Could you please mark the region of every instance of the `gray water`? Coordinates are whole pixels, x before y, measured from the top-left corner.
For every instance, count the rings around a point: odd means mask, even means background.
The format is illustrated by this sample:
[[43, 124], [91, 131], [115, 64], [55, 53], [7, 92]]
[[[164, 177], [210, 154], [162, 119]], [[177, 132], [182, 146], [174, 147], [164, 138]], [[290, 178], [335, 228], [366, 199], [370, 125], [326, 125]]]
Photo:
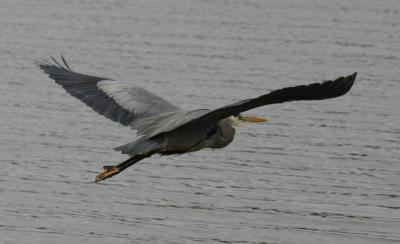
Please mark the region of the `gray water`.
[[[182, 1], [177, 0], [103, 1], [2, 0], [0, 4], [0, 163], [0, 243], [315, 243], [400, 243], [400, 86], [399, 79], [400, 57], [400, 4], [397, 0], [377, 1], [370, 0], [336, 1], [287, 0], [261, 1]], [[283, 87], [321, 81], [359, 71], [356, 83], [348, 95], [332, 100], [288, 103], [255, 109], [247, 114], [269, 117], [270, 123], [241, 127], [232, 145], [222, 150], [205, 150], [181, 156], [153, 157], [100, 184], [92, 183], [102, 166], [122, 162], [126, 157], [111, 149], [135, 139], [135, 132], [103, 118], [69, 95], [33, 66], [33, 60], [63, 53], [76, 71], [128, 81], [151, 90], [186, 109], [213, 108]]]

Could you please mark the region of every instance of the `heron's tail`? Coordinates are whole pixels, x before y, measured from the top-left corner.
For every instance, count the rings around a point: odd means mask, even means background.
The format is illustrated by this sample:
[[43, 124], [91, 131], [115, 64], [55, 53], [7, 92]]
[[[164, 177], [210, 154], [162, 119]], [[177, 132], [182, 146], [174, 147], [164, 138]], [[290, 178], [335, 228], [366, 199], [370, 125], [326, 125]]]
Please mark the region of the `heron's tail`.
[[160, 143], [154, 140], [149, 140], [148, 138], [142, 137], [137, 140], [114, 148], [114, 150], [119, 151], [123, 154], [127, 154], [131, 156], [138, 155], [142, 155], [157, 151], [160, 146]]

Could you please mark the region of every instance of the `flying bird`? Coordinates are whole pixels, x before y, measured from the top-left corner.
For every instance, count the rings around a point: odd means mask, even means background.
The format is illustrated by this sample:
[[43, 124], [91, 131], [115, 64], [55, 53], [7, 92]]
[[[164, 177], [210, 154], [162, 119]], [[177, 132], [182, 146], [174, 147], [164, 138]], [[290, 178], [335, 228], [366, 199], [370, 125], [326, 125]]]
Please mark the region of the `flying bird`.
[[246, 116], [241, 113], [265, 105], [303, 100], [320, 100], [338, 97], [344, 95], [351, 89], [357, 73], [344, 77], [322, 82], [279, 89], [258, 97], [244, 100], [212, 110], [206, 109], [201, 109], [186, 111], [158, 96], [150, 91], [138, 86], [134, 86], [115, 80], [103, 77], [87, 75], [73, 71], [62, 55], [60, 61], [52, 57], [48, 60], [36, 61], [36, 65], [53, 80], [60, 85], [70, 94], [85, 103], [98, 113], [113, 121], [132, 128], [137, 131], [138, 139], [113, 149], [130, 156], [127, 160], [119, 164], [110, 166], [104, 166], [101, 172], [96, 177], [95, 182], [102, 181], [119, 173], [136, 163], [155, 154], [165, 155], [189, 153], [206, 148], [218, 149], [223, 148], [230, 144], [234, 138], [236, 126], [244, 124], [266, 122], [265, 118]]

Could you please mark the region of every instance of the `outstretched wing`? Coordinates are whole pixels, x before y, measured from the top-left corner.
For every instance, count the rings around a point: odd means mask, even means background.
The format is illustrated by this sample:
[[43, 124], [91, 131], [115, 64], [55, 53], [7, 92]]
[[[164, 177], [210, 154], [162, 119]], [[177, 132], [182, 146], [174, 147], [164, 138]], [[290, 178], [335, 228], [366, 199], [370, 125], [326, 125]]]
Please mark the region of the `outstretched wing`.
[[[193, 128], [208, 128], [214, 125], [219, 121], [232, 115], [236, 115], [245, 111], [258, 107], [272, 104], [303, 100], [322, 100], [337, 97], [346, 94], [351, 88], [354, 82], [357, 73], [352, 74], [352, 75], [344, 77], [340, 77], [333, 81], [326, 81], [322, 83], [315, 83], [308, 85], [303, 85], [276, 90], [264, 95], [251, 99], [243, 100], [230, 105], [219, 108], [200, 115], [172, 129], [170, 131], [180, 128], [188, 126], [188, 127], [193, 126]], [[168, 132], [167, 130], [162, 132]]]
[[143, 88], [139, 87], [130, 87], [122, 82], [116, 81], [103, 77], [90, 76], [74, 72], [67, 63], [63, 57], [61, 57], [63, 64], [51, 57], [51, 61], [36, 61], [37, 66], [47, 74], [58, 84], [62, 86], [66, 91], [89, 106], [95, 111], [113, 121], [118, 122], [125, 126], [129, 125], [135, 129], [140, 125], [140, 121], [156, 117], [160, 114], [167, 114], [181, 111], [181, 109], [171, 104], [162, 98]]

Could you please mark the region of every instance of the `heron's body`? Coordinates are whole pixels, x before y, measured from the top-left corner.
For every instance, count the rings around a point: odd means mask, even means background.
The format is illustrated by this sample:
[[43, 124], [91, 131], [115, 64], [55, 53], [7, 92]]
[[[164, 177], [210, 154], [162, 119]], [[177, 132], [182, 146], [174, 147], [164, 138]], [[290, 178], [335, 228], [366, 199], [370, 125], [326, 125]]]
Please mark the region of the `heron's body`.
[[131, 156], [150, 153], [158, 153], [162, 155], [179, 154], [197, 151], [201, 149], [208, 148], [217, 149], [225, 147], [233, 141], [235, 130], [233, 127], [233, 123], [234, 119], [231, 117], [219, 121], [216, 126], [208, 128], [193, 130], [189, 127], [184, 127], [168, 133], [162, 133], [149, 138], [147, 137], [142, 137], [135, 141], [119, 147], [115, 148], [115, 150], [120, 151], [125, 154], [129, 154]]
[[[208, 148], [217, 149], [225, 147], [233, 141], [235, 130], [233, 127], [233, 118], [229, 117], [230, 118], [223, 119], [218, 122], [216, 126], [208, 128], [207, 127], [207, 131], [203, 131], [199, 130], [194, 133], [190, 128], [183, 128], [180, 132], [179, 130], [171, 134], [163, 135], [165, 142], [166, 147], [161, 150], [160, 154], [168, 154], [181, 153], [192, 152], [197, 151], [204, 148]], [[192, 135], [189, 137], [186, 135]]]
[[243, 100], [233, 104], [213, 110], [203, 109], [188, 111], [183, 110], [142, 87], [130, 86], [124, 83], [106, 78], [81, 74], [73, 71], [62, 56], [63, 65], [53, 58], [51, 62], [38, 60], [37, 65], [69, 93], [88, 105], [94, 110], [107, 118], [136, 130], [139, 136], [137, 140], [115, 148], [116, 150], [129, 155], [129, 159], [115, 166], [104, 166], [103, 171], [96, 177], [96, 182], [110, 177], [121, 172], [135, 163], [154, 154], [168, 155], [192, 152], [207, 148], [219, 149], [227, 146], [233, 141], [235, 133], [234, 126], [243, 123], [250, 123], [265, 122], [267, 119], [243, 116], [239, 113], [264, 105], [300, 100], [319, 100], [337, 97], [347, 93], [353, 85], [356, 74], [330, 81], [280, 89], [252, 99]]

